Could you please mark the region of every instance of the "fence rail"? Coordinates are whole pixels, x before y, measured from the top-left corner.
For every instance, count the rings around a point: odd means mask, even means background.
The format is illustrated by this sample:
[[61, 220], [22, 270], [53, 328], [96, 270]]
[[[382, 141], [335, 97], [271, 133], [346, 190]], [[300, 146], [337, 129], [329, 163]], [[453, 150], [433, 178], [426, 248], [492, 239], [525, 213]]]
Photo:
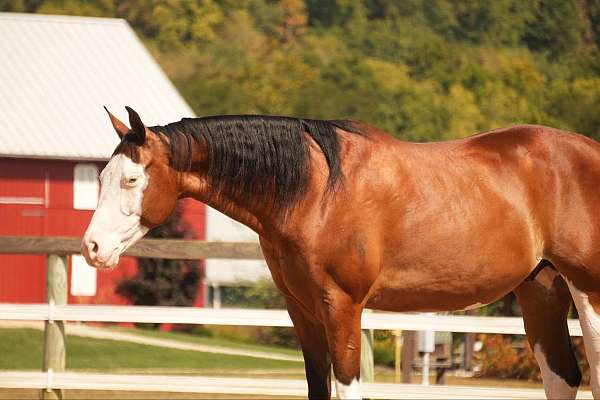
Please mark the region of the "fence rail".
[[[29, 320], [99, 322], [171, 323], [182, 324], [229, 325], [240, 326], [264, 326], [289, 327], [293, 326], [286, 310], [242, 309], [217, 309], [182, 307], [109, 306], [99, 305], [60, 305], [38, 304], [0, 304], [0, 320]], [[362, 316], [362, 329], [406, 330], [415, 331], [428, 330], [452, 332], [464, 332], [512, 334], [525, 334], [522, 317], [489, 317], [446, 315], [428, 315], [405, 313], [364, 312]], [[570, 336], [582, 336], [581, 328], [578, 320], [568, 320]]]
[[[126, 251], [125, 255], [137, 257], [171, 259], [264, 259], [259, 245], [255, 243], [214, 242], [168, 239], [143, 239]], [[0, 240], [0, 253], [19, 254], [53, 254], [60, 255], [81, 254], [81, 238], [71, 237], [33, 237], [3, 236]]]
[[[284, 396], [307, 396], [307, 385], [304, 380], [207, 377], [177, 376], [97, 374], [89, 373], [56, 373], [52, 375], [50, 383], [47, 374], [40, 372], [3, 372], [0, 376], [0, 387], [21, 388], [24, 384], [35, 389], [46, 389], [49, 383], [51, 387], [66, 390], [80, 389], [87, 390], [114, 390], [184, 392], [233, 395]], [[540, 399], [545, 398], [543, 389], [458, 386], [427, 386], [407, 384], [363, 383], [361, 388], [365, 398], [380, 399], [508, 399]], [[588, 391], [579, 391], [577, 399], [593, 399], [592, 394]], [[334, 394], [336, 389], [332, 384]]]

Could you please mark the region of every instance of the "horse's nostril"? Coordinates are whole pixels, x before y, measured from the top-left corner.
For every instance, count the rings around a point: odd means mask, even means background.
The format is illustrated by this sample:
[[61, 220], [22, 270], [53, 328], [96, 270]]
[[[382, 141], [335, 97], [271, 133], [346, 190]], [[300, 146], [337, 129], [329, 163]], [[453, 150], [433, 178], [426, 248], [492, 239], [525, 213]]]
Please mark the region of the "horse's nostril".
[[98, 251], [98, 244], [95, 242], [93, 240], [90, 244], [91, 246], [91, 250], [93, 253], [97, 253]]

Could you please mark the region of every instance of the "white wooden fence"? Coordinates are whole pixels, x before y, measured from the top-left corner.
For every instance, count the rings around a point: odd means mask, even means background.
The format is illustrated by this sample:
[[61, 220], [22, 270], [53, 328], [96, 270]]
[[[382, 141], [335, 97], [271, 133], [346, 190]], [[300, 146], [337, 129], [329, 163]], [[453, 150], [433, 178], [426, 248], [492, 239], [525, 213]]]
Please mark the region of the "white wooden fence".
[[[110, 390], [187, 392], [213, 394], [217, 393], [227, 395], [290, 396], [307, 397], [307, 386], [305, 380], [210, 377], [160, 375], [138, 375], [71, 373], [66, 372], [49, 375], [42, 372], [10, 372], [0, 374], [0, 387], [16, 388], [27, 387], [36, 389], [59, 388], [67, 390]], [[413, 384], [397, 384], [363, 383], [362, 392], [366, 398], [379, 399], [541, 399], [545, 397], [542, 389], [456, 386], [425, 386]], [[577, 399], [593, 399], [590, 391], [579, 391]]]
[[[54, 389], [71, 390], [76, 389], [153, 391], [215, 393], [236, 395], [243, 394], [265, 396], [305, 396], [307, 392], [306, 382], [297, 380], [287, 380], [209, 377], [102, 374], [57, 372], [50, 370], [46, 372], [24, 372], [12, 371], [0, 373], [0, 388], [28, 388], [41, 389], [49, 393]], [[206, 324], [248, 326], [271, 326], [292, 327], [286, 310], [217, 309], [208, 309], [185, 307], [162, 307], [34, 304], [0, 304], [0, 320], [42, 321], [83, 321]], [[515, 334], [524, 334], [522, 319], [509, 317], [488, 317], [365, 312], [362, 318], [362, 327], [366, 329], [392, 329]], [[545, 395], [541, 389], [469, 387], [457, 386], [427, 386], [407, 384], [371, 384], [363, 384], [363, 393], [366, 397], [376, 399], [382, 398], [391, 399], [409, 398], [418, 399], [469, 399], [482, 398], [497, 399], [520, 398], [541, 398]], [[581, 330], [577, 320], [569, 320], [569, 329], [572, 336], [581, 336]], [[592, 398], [591, 393], [584, 391], [577, 398]]]
[[[0, 304], [0, 320], [108, 322], [165, 323], [218, 325], [292, 327], [292, 323], [286, 310], [242, 309], [216, 309], [185, 307], [108, 306], [104, 305], [64, 305], [42, 304], [5, 304]], [[364, 312], [362, 316], [362, 329], [395, 329], [415, 331], [426, 330], [453, 332], [466, 332], [512, 334], [525, 334], [522, 317], [489, 317], [446, 315], [429, 315], [405, 313]], [[582, 336], [578, 320], [568, 320], [570, 336]]]
[[[54, 302], [57, 293], [64, 295], [66, 288], [66, 254], [77, 253], [78, 238], [57, 238], [53, 241], [46, 238], [0, 238], [0, 253], [57, 253], [63, 256], [49, 256], [48, 304], [0, 304], [0, 320], [46, 321], [46, 334], [56, 335], [56, 349], [45, 347], [46, 372], [0, 371], [0, 388], [39, 388], [48, 397], [62, 397], [62, 390], [75, 389], [155, 391], [261, 395], [306, 396], [307, 390], [305, 381], [214, 377], [97, 374], [64, 372], [64, 321], [167, 323], [291, 327], [292, 323], [285, 310], [211, 309], [184, 307], [161, 307], [82, 305], [68, 305]], [[365, 329], [395, 329], [415, 331], [424, 330], [511, 334], [524, 334], [522, 318], [408, 314], [402, 313], [364, 312], [361, 325]], [[469, 398], [541, 398], [545, 395], [541, 389], [494, 388], [450, 386], [428, 386], [404, 384], [371, 384], [363, 384], [363, 396], [370, 398], [460, 399]], [[161, 256], [165, 258], [256, 258], [258, 252], [252, 244], [185, 243], [167, 240], [152, 244], [161, 249]], [[157, 250], [144, 241], [130, 251], [137, 256], [156, 256]], [[581, 336], [581, 330], [577, 320], [569, 320], [570, 336]], [[579, 392], [578, 398], [591, 398], [591, 392]], [[172, 255], [168, 253], [168, 248], [176, 248]], [[61, 329], [53, 329], [55, 324]], [[166, 243], [173, 242], [173, 247]]]

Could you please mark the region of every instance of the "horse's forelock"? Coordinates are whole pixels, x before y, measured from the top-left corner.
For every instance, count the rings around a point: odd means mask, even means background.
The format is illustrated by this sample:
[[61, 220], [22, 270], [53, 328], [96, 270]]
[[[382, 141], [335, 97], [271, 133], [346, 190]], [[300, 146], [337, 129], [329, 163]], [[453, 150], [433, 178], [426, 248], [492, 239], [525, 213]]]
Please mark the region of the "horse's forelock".
[[139, 145], [135, 142], [134, 135], [128, 132], [123, 138], [119, 144], [115, 149], [111, 157], [112, 157], [118, 154], [122, 154], [128, 157], [134, 162], [138, 163], [140, 158], [139, 153]]

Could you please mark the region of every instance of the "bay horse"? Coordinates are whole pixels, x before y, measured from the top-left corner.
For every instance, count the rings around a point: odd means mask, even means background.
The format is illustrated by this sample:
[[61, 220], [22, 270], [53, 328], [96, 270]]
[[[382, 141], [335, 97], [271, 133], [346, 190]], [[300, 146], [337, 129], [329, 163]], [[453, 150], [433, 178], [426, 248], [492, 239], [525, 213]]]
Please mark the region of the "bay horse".
[[171, 214], [178, 199], [191, 196], [257, 231], [262, 249], [275, 284], [283, 294], [303, 351], [310, 398], [330, 398], [332, 364], [339, 398], [360, 398], [360, 315], [364, 308], [391, 311], [437, 311], [458, 310], [492, 302], [514, 290], [522, 309], [527, 337], [541, 369], [546, 395], [550, 398], [574, 398], [581, 379], [565, 321], [573, 298], [579, 314], [590, 368], [593, 396], [600, 399], [600, 152], [600, 144], [584, 136], [547, 127], [526, 125], [488, 131], [463, 139], [426, 144], [403, 142], [365, 123], [264, 116], [222, 116], [188, 119], [162, 126], [146, 127], [136, 112], [128, 107], [130, 128], [109, 112], [110, 119], [121, 141], [102, 173], [99, 203], [82, 241], [82, 252], [89, 264], [100, 269], [116, 266], [121, 253]]

